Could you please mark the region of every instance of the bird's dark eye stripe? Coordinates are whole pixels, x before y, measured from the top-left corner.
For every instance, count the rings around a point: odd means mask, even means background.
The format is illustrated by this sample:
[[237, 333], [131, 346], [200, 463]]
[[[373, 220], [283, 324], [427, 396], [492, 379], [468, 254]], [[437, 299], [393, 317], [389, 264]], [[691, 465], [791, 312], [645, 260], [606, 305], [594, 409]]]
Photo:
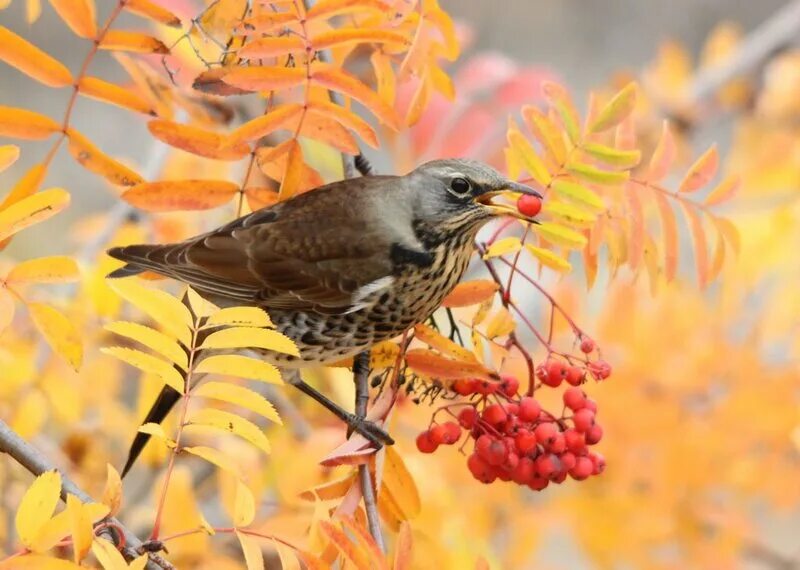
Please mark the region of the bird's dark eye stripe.
[[452, 179], [451, 184], [451, 188], [455, 193], [460, 194], [464, 194], [468, 193], [471, 189], [471, 185], [469, 181], [462, 177], [457, 177]]

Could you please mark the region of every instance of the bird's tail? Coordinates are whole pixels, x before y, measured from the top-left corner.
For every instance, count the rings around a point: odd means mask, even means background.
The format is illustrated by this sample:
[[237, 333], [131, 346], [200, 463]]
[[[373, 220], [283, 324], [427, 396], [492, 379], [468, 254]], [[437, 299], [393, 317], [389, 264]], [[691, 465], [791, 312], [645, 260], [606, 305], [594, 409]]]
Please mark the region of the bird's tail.
[[116, 259], [127, 262], [124, 266], [110, 273], [107, 277], [112, 278], [120, 278], [135, 275], [147, 271], [152, 271], [169, 277], [169, 267], [166, 261], [166, 253], [171, 249], [171, 245], [155, 245], [139, 244], [122, 247], [115, 247], [108, 250], [108, 255]]

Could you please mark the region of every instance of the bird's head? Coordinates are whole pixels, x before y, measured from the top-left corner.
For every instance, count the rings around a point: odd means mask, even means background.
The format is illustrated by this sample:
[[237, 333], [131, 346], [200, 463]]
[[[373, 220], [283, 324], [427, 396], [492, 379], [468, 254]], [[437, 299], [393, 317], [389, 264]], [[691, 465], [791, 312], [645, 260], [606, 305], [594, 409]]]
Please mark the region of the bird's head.
[[531, 195], [541, 198], [540, 194], [528, 186], [507, 179], [491, 167], [478, 161], [463, 159], [446, 159], [432, 161], [421, 165], [408, 175], [410, 186], [416, 194], [414, 217], [434, 223], [467, 227], [479, 226], [496, 216], [509, 216], [531, 222], [536, 221], [519, 212], [515, 206], [495, 201], [500, 195], [509, 192]]

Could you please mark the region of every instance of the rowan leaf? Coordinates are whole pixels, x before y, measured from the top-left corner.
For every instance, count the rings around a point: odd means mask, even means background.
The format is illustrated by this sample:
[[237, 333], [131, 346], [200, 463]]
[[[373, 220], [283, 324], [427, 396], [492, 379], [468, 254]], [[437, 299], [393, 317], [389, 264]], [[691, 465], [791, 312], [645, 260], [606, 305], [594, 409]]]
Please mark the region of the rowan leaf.
[[23, 73], [45, 85], [52, 87], [62, 87], [71, 85], [74, 81], [70, 72], [64, 65], [37, 47], [4, 26], [0, 26], [0, 59]]
[[72, 258], [65, 256], [48, 256], [24, 261], [16, 265], [6, 276], [5, 281], [10, 284], [45, 283], [64, 283], [74, 281], [80, 277], [77, 265]]
[[637, 86], [635, 82], [631, 82], [623, 88], [600, 110], [595, 119], [589, 127], [589, 132], [594, 133], [599, 133], [614, 127], [625, 119], [633, 110], [636, 104]]
[[326, 501], [343, 498], [351, 487], [357, 476], [353, 471], [350, 474], [335, 480], [325, 482], [306, 490], [299, 494], [299, 498], [308, 501]]
[[452, 308], [469, 306], [481, 303], [490, 298], [499, 290], [499, 286], [496, 282], [489, 280], [474, 280], [457, 284], [449, 294], [444, 299], [441, 306]]
[[596, 143], [589, 142], [583, 145], [582, 149], [594, 158], [608, 165], [620, 168], [628, 169], [632, 168], [638, 164], [641, 158], [641, 152], [638, 150], [623, 150]]
[[[67, 510], [63, 510], [46, 522], [39, 532], [36, 538], [36, 551], [43, 552], [52, 548], [63, 539], [70, 534], [71, 526], [71, 519]], [[88, 503], [83, 506], [89, 517], [92, 522], [96, 522], [108, 515], [109, 511], [108, 506], [98, 503]]]
[[158, 439], [165, 443], [168, 448], [173, 449], [176, 447], [176, 442], [168, 437], [164, 429], [159, 423], [149, 422], [139, 426], [137, 432], [149, 435]]
[[650, 160], [647, 177], [647, 180], [651, 182], [657, 182], [663, 179], [668, 173], [675, 159], [677, 152], [675, 142], [668, 121], [665, 120], [662, 125], [662, 132], [656, 147]]
[[42, 140], [47, 138], [51, 135], [62, 130], [61, 125], [48, 117], [35, 112], [19, 108], [0, 106], [0, 136], [29, 140]]
[[255, 517], [255, 499], [251, 490], [239, 479], [236, 483], [236, 488], [233, 512], [233, 518], [234, 526], [239, 527], [243, 527], [251, 524]]
[[144, 17], [153, 21], [170, 27], [181, 28], [181, 20], [173, 13], [149, 0], [127, 0], [124, 5], [124, 9], [134, 14]]
[[678, 191], [685, 193], [690, 193], [698, 190], [707, 184], [713, 178], [717, 171], [719, 164], [719, 157], [716, 145], [712, 145], [712, 147], [699, 157], [696, 161], [689, 169], [679, 186]]
[[89, 517], [89, 513], [84, 508], [84, 506], [78, 498], [74, 495], [68, 493], [66, 503], [66, 511], [70, 520], [70, 533], [72, 537], [73, 559], [77, 565], [87, 555], [92, 545], [93, 533], [92, 522]]
[[261, 327], [273, 328], [275, 327], [266, 311], [258, 307], [242, 307], [229, 307], [221, 309], [211, 314], [205, 323], [204, 327], [217, 326]]
[[539, 224], [531, 226], [536, 233], [544, 239], [553, 244], [571, 249], [581, 249], [586, 246], [587, 240], [585, 236], [580, 233], [561, 225], [550, 222], [540, 222]]
[[412, 349], [407, 352], [405, 357], [407, 365], [415, 371], [423, 375], [439, 379], [455, 379], [469, 377], [475, 377], [485, 379], [495, 379], [496, 375], [477, 362], [468, 362], [446, 358], [436, 352], [426, 349]]
[[205, 349], [257, 348], [269, 350], [299, 356], [298, 348], [290, 338], [274, 330], [262, 328], [240, 327], [232, 327], [214, 332], [205, 339], [200, 348]]
[[73, 562], [68, 560], [55, 558], [51, 556], [32, 554], [27, 554], [23, 556], [17, 557], [13, 561], [13, 565], [4, 566], [3, 570], [7, 568], [13, 568], [13, 570], [84, 570], [84, 567], [77, 565]]
[[237, 476], [240, 475], [236, 462], [232, 457], [221, 451], [215, 448], [203, 446], [194, 446], [190, 447], [183, 447], [182, 450], [205, 460], [215, 465], [221, 469], [229, 472]]
[[155, 116], [156, 112], [151, 104], [129, 88], [125, 88], [98, 78], [87, 76], [83, 76], [78, 83], [78, 91], [81, 95], [125, 109], [148, 115]]
[[573, 204], [557, 201], [553, 199], [549, 199], [544, 202], [542, 211], [562, 220], [573, 226], [587, 227], [591, 227], [598, 216], [593, 212], [582, 208]]
[[193, 325], [193, 319], [191, 313], [179, 300], [163, 291], [142, 286], [133, 279], [114, 279], [107, 281], [110, 287], [119, 295], [159, 323], [186, 346], [192, 346], [191, 335], [189, 330]]
[[532, 245], [533, 244], [525, 244], [526, 249], [543, 265], [560, 272], [569, 272], [572, 267], [570, 263], [550, 250]]
[[121, 507], [123, 498], [123, 492], [121, 478], [117, 470], [111, 464], [107, 464], [107, 476], [102, 497], [102, 503], [109, 508], [109, 516], [116, 516]]
[[262, 395], [246, 387], [234, 384], [217, 382], [204, 382], [194, 391], [194, 395], [226, 402], [239, 406], [254, 412], [277, 424], [282, 424], [279, 414], [271, 403]]
[[522, 241], [517, 237], [507, 237], [496, 241], [491, 244], [484, 255], [484, 259], [501, 256], [519, 251], [522, 247]]
[[204, 210], [218, 207], [230, 201], [239, 192], [239, 186], [233, 182], [218, 180], [164, 180], [137, 184], [124, 192], [121, 197], [132, 205], [143, 210], [153, 212], [160, 212], [190, 210]]
[[247, 570], [264, 570], [264, 560], [260, 545], [256, 539], [237, 530], [236, 529], [236, 534], [241, 546]]
[[399, 129], [399, 122], [394, 110], [374, 92], [358, 79], [352, 75], [338, 68], [328, 65], [315, 68], [311, 76], [312, 83], [353, 98], [362, 104], [383, 123], [394, 130]]
[[302, 67], [291, 68], [279, 66], [240, 66], [226, 72], [221, 77], [223, 82], [234, 87], [248, 91], [259, 91], [282, 90], [296, 86], [306, 81], [306, 69]]
[[187, 425], [191, 425], [208, 427], [236, 435], [244, 439], [256, 447], [268, 454], [270, 453], [270, 446], [266, 437], [260, 428], [255, 424], [238, 415], [220, 410], [208, 408], [203, 408], [193, 413], [188, 420]]
[[554, 123], [545, 114], [535, 107], [531, 106], [524, 106], [522, 109], [522, 115], [529, 129], [539, 142], [552, 162], [556, 165], [563, 164], [566, 159], [567, 153], [562, 134]]
[[47, 219], [64, 209], [70, 203], [70, 196], [65, 190], [58, 188], [51, 188], [24, 198], [0, 210], [0, 240], [7, 238], [30, 226]]
[[167, 46], [157, 39], [145, 33], [119, 30], [108, 30], [105, 34], [98, 48], [104, 50], [119, 51], [135, 53], [147, 53], [166, 54], [170, 52]]
[[124, 321], [109, 322], [105, 327], [106, 330], [134, 341], [156, 352], [184, 370], [187, 370], [188, 364], [188, 357], [185, 351], [174, 339], [163, 333], [155, 329], [137, 323]]
[[389, 30], [373, 28], [367, 28], [347, 27], [337, 29], [324, 31], [315, 35], [311, 39], [311, 44], [315, 50], [323, 50], [346, 45], [351, 45], [364, 43], [379, 44], [394, 44], [399, 46], [408, 45], [409, 41], [403, 34]]
[[376, 133], [368, 123], [351, 111], [333, 103], [326, 101], [313, 101], [308, 104], [306, 111], [312, 115], [318, 115], [332, 120], [355, 133], [365, 142], [374, 148], [378, 148], [379, 145]]
[[27, 304], [33, 323], [53, 350], [67, 362], [76, 371], [80, 369], [83, 356], [83, 350], [80, 336], [71, 320], [58, 310], [49, 305], [31, 302]]
[[244, 59], [258, 59], [285, 56], [291, 54], [300, 53], [306, 51], [306, 41], [302, 37], [295, 35], [290, 36], [280, 36], [264, 37], [255, 39], [246, 43], [244, 47], [238, 51], [238, 56]]
[[628, 180], [630, 175], [629, 171], [612, 171], [602, 170], [590, 165], [572, 162], [567, 164], [566, 168], [568, 172], [577, 178], [586, 182], [604, 185], [618, 185]]
[[303, 168], [305, 165], [302, 149], [298, 141], [293, 139], [289, 147], [286, 169], [282, 178], [279, 193], [279, 200], [285, 200], [299, 193], [301, 187], [303, 174]]
[[568, 93], [564, 87], [553, 82], [546, 81], [542, 83], [542, 91], [545, 97], [558, 116], [570, 140], [573, 144], [577, 144], [580, 139], [580, 125], [577, 111]]
[[703, 202], [707, 206], [713, 206], [718, 205], [728, 200], [734, 196], [739, 189], [740, 179], [736, 176], [729, 176], [722, 180], [718, 185], [714, 187]]
[[60, 497], [61, 487], [61, 474], [56, 470], [50, 470], [38, 476], [24, 494], [17, 510], [15, 518], [15, 525], [16, 531], [23, 545], [32, 550], [37, 550], [36, 538], [45, 524], [52, 516]]
[[294, 129], [297, 121], [304, 114], [304, 107], [299, 104], [292, 103], [277, 106], [262, 116], [249, 120], [230, 133], [226, 142], [226, 146], [231, 146], [259, 139], [281, 129]]
[[674, 279], [677, 269], [679, 243], [678, 236], [677, 222], [674, 211], [664, 195], [660, 192], [656, 191], [652, 194], [657, 206], [661, 223], [664, 246], [664, 271], [665, 277], [668, 282]]
[[328, 539], [355, 570], [370, 570], [371, 568], [369, 557], [365, 551], [349, 539], [347, 535], [339, 526], [325, 520], [320, 520], [318, 523], [320, 529]]
[[68, 149], [73, 158], [86, 169], [101, 176], [113, 184], [121, 186], [132, 186], [143, 183], [144, 179], [137, 173], [104, 153], [85, 137], [71, 127], [68, 131], [69, 142]]
[[551, 187], [553, 191], [561, 196], [586, 206], [596, 211], [603, 211], [606, 207], [602, 199], [593, 191], [581, 184], [572, 180], [561, 178], [552, 180]]
[[537, 153], [533, 146], [524, 135], [512, 127], [507, 134], [507, 140], [512, 149], [516, 154], [521, 164], [541, 187], [547, 187], [550, 183], [552, 178], [544, 163]]
[[175, 148], [200, 156], [214, 159], [235, 161], [243, 158], [250, 153], [249, 147], [241, 141], [232, 141], [221, 134], [163, 119], [156, 119], [148, 122], [148, 129], [155, 138]]
[[421, 502], [417, 486], [402, 457], [396, 449], [387, 447], [384, 460], [383, 473], [381, 480], [382, 491], [388, 492], [402, 515], [401, 520], [408, 520], [417, 517], [421, 510]]
[[419, 324], [414, 327], [415, 339], [419, 340], [444, 355], [468, 362], [476, 362], [475, 357], [471, 351], [445, 337], [437, 331], [427, 325]]
[[411, 570], [413, 562], [413, 538], [411, 526], [408, 522], [404, 521], [401, 525], [395, 544], [395, 549], [394, 560], [392, 570]]
[[115, 544], [105, 538], [97, 537], [91, 542], [91, 551], [104, 570], [129, 570], [129, 567], [124, 558]]
[[166, 384], [180, 393], [184, 392], [185, 380], [179, 371], [173, 367], [173, 364], [162, 359], [136, 349], [118, 346], [111, 347], [101, 347], [101, 352], [115, 357], [145, 372], [153, 374], [157, 376]]
[[235, 34], [248, 36], [257, 35], [268, 34], [279, 28], [283, 27], [290, 23], [297, 21], [297, 15], [292, 11], [288, 12], [265, 12], [255, 16], [246, 18], [237, 23], [234, 29]]
[[0, 146], [0, 172], [3, 172], [16, 162], [20, 155], [20, 148], [16, 145], [11, 144]]
[[51, 5], [61, 18], [74, 33], [83, 38], [90, 39], [94, 39], [97, 33], [96, 18], [96, 12], [94, 0], [49, 0]]
[[0, 205], [0, 212], [9, 206], [33, 194], [38, 191], [42, 183], [46, 173], [45, 165], [41, 164], [36, 164], [29, 169], [12, 188]]
[[376, 89], [379, 97], [390, 105], [394, 105], [396, 94], [396, 77], [392, 65], [391, 55], [375, 49], [370, 56], [370, 60], [375, 78]]
[[713, 282], [719, 275], [724, 265], [726, 250], [724, 235], [717, 229], [714, 251], [709, 271], [708, 280], [709, 282]]
[[689, 227], [694, 247], [694, 256], [700, 289], [704, 289], [709, 284], [709, 275], [710, 267], [708, 255], [708, 245], [707, 238], [701, 214], [694, 206], [682, 202], [683, 208], [689, 223]]
[[485, 334], [490, 339], [494, 339], [498, 337], [505, 336], [514, 331], [515, 327], [515, 322], [509, 311], [504, 307], [500, 307], [494, 315], [489, 320], [487, 324]]
[[727, 242], [731, 247], [736, 255], [740, 255], [741, 245], [741, 240], [738, 229], [734, 223], [725, 218], [713, 217], [712, 220], [717, 229], [725, 238]]
[[379, 0], [321, 0], [313, 5], [307, 12], [307, 20], [312, 20], [337, 16], [344, 14], [356, 12], [383, 12], [386, 6]]
[[646, 233], [644, 213], [640, 196], [637, 187], [630, 187], [626, 193], [630, 223], [630, 230], [628, 259], [628, 263], [633, 271], [637, 270], [643, 255], [645, 244], [645, 237]]

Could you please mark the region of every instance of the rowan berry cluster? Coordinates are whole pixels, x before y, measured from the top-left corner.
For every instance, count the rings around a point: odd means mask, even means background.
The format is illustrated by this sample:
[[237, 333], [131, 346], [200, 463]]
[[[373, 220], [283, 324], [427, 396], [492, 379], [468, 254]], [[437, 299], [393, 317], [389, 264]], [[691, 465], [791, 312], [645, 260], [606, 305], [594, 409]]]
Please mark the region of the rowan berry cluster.
[[[518, 378], [504, 375], [499, 382], [471, 379], [457, 379], [451, 387], [454, 392], [472, 400], [447, 405], [437, 411], [449, 414], [454, 419], [441, 423], [434, 423], [417, 437], [417, 448], [424, 453], [433, 453], [440, 445], [454, 445], [463, 439], [462, 450], [473, 440], [475, 445], [467, 460], [467, 466], [475, 479], [487, 484], [497, 480], [514, 482], [538, 491], [552, 483], [561, 484], [568, 476], [578, 481], [602, 473], [606, 463], [601, 455], [589, 449], [603, 438], [603, 429], [596, 420], [597, 406], [579, 386], [586, 381], [587, 373], [599, 381], [611, 374], [611, 366], [603, 360], [586, 362], [584, 367], [576, 366], [552, 356], [536, 369], [537, 389], [545, 386], [555, 388], [565, 383], [569, 385], [562, 393], [563, 408], [558, 416], [544, 409], [533, 395], [520, 395]], [[586, 355], [594, 350], [593, 341], [585, 339], [580, 348]]]

